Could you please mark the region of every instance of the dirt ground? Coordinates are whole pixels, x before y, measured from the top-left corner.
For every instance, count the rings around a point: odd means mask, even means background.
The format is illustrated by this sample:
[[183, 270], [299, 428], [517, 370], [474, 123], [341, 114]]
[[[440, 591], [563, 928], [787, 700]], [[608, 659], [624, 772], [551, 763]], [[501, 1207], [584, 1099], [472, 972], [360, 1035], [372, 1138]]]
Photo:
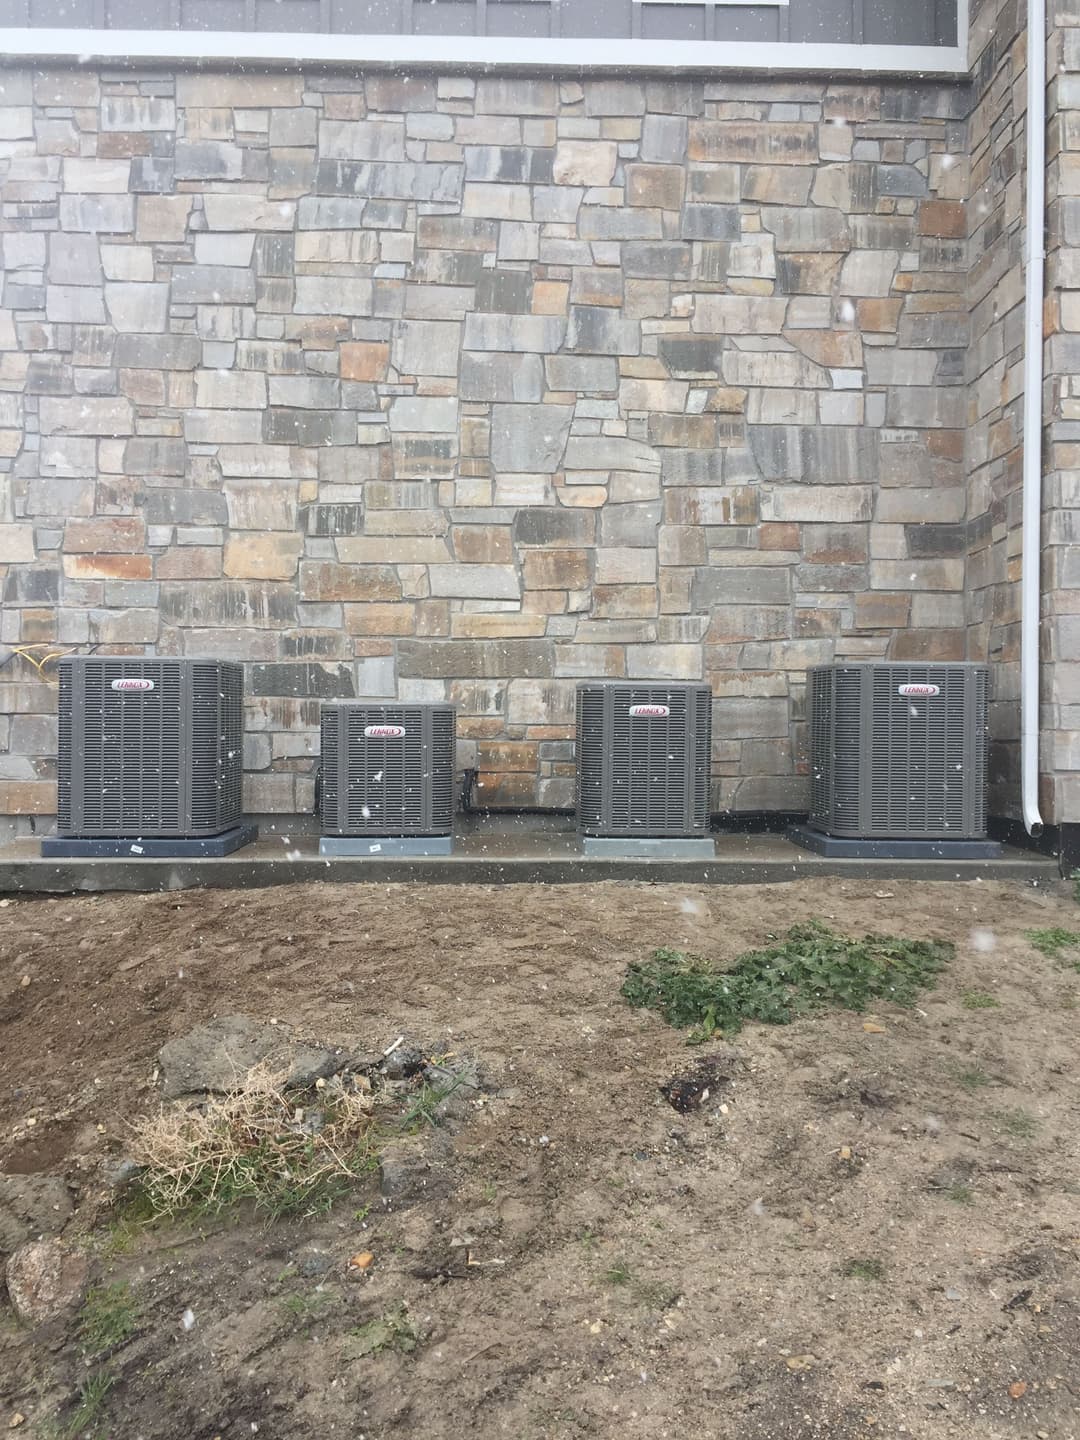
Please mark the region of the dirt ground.
[[[78, 1204], [63, 1238], [88, 1253], [95, 1282], [126, 1285], [138, 1308], [135, 1333], [104, 1358], [113, 1384], [90, 1433], [113, 1440], [294, 1440], [482, 1437], [521, 1440], [851, 1440], [855, 1437], [1080, 1438], [1080, 1088], [1076, 1060], [1080, 974], [1030, 947], [1026, 928], [1080, 927], [1080, 913], [1066, 885], [866, 883], [816, 879], [779, 886], [698, 888], [620, 884], [561, 887], [294, 886], [261, 891], [13, 900], [0, 911], [0, 1171], [64, 1175]], [[405, 1033], [432, 1050], [476, 1056], [490, 1086], [457, 1129], [432, 1134], [426, 1184], [388, 1204], [375, 1177], [317, 1221], [266, 1223], [248, 1216], [134, 1231], [117, 1222], [100, 1177], [125, 1151], [126, 1122], [159, 1106], [153, 1078], [158, 1047], [213, 1016], [237, 1012], [290, 1024], [297, 1035], [372, 1050]], [[627, 962], [665, 944], [725, 959], [811, 917], [840, 929], [953, 940], [956, 959], [916, 1009], [822, 1013], [785, 1028], [747, 1027], [733, 1081], [688, 1116], [670, 1107], [659, 1087], [702, 1054], [655, 1014], [630, 1009], [618, 996]], [[21, 1413], [20, 1436], [70, 1435], [76, 1392], [89, 1373], [72, 1319], [30, 1331], [0, 1306], [0, 1429]], [[417, 1341], [364, 1354], [351, 1331], [383, 1316], [400, 1317]], [[376, 1257], [360, 1282], [347, 1276], [344, 1261], [360, 1248]]]

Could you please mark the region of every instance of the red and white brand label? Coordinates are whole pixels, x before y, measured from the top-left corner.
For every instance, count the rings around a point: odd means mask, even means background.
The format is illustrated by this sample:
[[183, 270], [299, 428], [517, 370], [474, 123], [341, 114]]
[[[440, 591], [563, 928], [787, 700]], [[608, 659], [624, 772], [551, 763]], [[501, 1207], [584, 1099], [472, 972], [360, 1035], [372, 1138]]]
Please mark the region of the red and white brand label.
[[932, 684], [906, 684], [898, 687], [898, 695], [905, 697], [934, 697], [940, 695], [940, 687]]
[[383, 724], [381, 725], [373, 725], [365, 727], [363, 735], [367, 738], [403, 738], [406, 734], [405, 728], [399, 725]]
[[629, 714], [633, 717], [661, 718], [670, 716], [670, 707], [659, 704], [639, 704], [629, 707]]
[[112, 691], [131, 692], [146, 692], [155, 690], [155, 682], [149, 679], [141, 678], [120, 678], [110, 683]]

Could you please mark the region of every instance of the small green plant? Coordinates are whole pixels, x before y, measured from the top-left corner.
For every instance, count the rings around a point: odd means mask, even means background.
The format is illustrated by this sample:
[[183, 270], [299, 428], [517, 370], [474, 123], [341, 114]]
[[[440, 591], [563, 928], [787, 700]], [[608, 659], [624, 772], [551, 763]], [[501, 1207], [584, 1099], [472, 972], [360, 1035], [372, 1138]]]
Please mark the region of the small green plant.
[[605, 1273], [603, 1278], [607, 1284], [613, 1287], [622, 1287], [631, 1283], [633, 1276], [625, 1261], [620, 1260], [612, 1264]]
[[328, 1311], [336, 1305], [337, 1297], [329, 1291], [315, 1290], [307, 1293], [298, 1292], [285, 1297], [281, 1302], [281, 1307], [288, 1317], [303, 1327], [308, 1327], [324, 1317]]
[[90, 1355], [98, 1355], [119, 1345], [135, 1331], [137, 1325], [138, 1307], [125, 1281], [109, 1285], [90, 1287], [79, 1315], [78, 1333], [79, 1341]]
[[392, 1348], [405, 1354], [414, 1351], [421, 1335], [410, 1319], [406, 1307], [402, 1305], [396, 1309], [348, 1331], [349, 1353], [355, 1357], [373, 1355]]
[[882, 1281], [885, 1277], [885, 1264], [878, 1258], [855, 1258], [846, 1262], [842, 1269], [842, 1273], [849, 1278], [875, 1282]]
[[958, 1068], [954, 1073], [956, 1081], [962, 1088], [971, 1093], [992, 1083], [992, 1077], [987, 1071], [977, 1065]]
[[990, 994], [982, 991], [966, 991], [961, 998], [962, 1007], [969, 1010], [980, 1010], [1000, 1007], [1000, 1001]]
[[954, 952], [951, 943], [869, 935], [858, 941], [839, 936], [817, 921], [791, 929], [783, 941], [767, 949], [742, 954], [729, 969], [720, 969], [708, 960], [673, 949], [658, 949], [649, 960], [630, 963], [620, 992], [630, 1005], [657, 1010], [676, 1028], [692, 1028], [691, 1041], [705, 1041], [717, 1032], [736, 1033], [745, 1022], [789, 1024], [798, 1016], [831, 1005], [861, 1012], [871, 999], [884, 999], [911, 1006], [921, 988], [930, 986]]
[[945, 1198], [958, 1205], [968, 1205], [973, 1203], [974, 1195], [970, 1186], [960, 1181], [949, 1186], [942, 1192]]
[[399, 1123], [400, 1130], [406, 1133], [414, 1133], [427, 1127], [436, 1128], [442, 1120], [438, 1108], [465, 1083], [467, 1078], [463, 1073], [451, 1076], [444, 1084], [433, 1083], [425, 1080], [412, 1097]]
[[116, 1377], [106, 1369], [98, 1369], [79, 1384], [79, 1403], [63, 1430], [63, 1435], [71, 1440], [85, 1435], [89, 1432], [95, 1436], [99, 1433], [97, 1429], [102, 1420], [106, 1398], [116, 1383]]
[[[1059, 927], [1027, 930], [1025, 936], [1035, 949], [1053, 959], [1063, 959], [1063, 952], [1080, 951], [1080, 933]], [[1072, 963], [1080, 968], [1080, 955]]]
[[370, 1102], [366, 1097], [341, 1090], [319, 1096], [317, 1126], [296, 1115], [296, 1096], [283, 1093], [281, 1078], [262, 1065], [250, 1071], [235, 1091], [209, 1100], [204, 1110], [168, 1109], [135, 1124], [133, 1149], [142, 1167], [136, 1183], [136, 1198], [154, 1218], [174, 1217], [182, 1213], [215, 1214], [236, 1203], [248, 1201], [272, 1219], [288, 1214], [306, 1217], [321, 1214], [378, 1164]]
[[994, 1112], [993, 1117], [1003, 1130], [1012, 1137], [1020, 1139], [1032, 1139], [1038, 1131], [1038, 1123], [1034, 1117], [1021, 1108], [1014, 1108], [1001, 1110]]
[[361, 1224], [366, 1220], [370, 1213], [372, 1205], [368, 1204], [357, 1208], [353, 1213], [353, 1219], [356, 1223]]

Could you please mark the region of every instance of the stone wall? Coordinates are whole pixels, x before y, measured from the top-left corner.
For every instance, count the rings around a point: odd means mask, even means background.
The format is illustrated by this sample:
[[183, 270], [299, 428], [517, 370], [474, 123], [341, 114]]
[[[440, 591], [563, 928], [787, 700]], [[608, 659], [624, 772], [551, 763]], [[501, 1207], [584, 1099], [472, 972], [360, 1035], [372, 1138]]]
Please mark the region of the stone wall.
[[1044, 502], [1044, 564], [1042, 804], [1046, 821], [1080, 822], [1080, 466], [1080, 11], [1075, 4], [1052, 5], [1048, 57], [1048, 124], [1047, 339], [1044, 351], [1047, 369]]
[[[966, 86], [830, 85], [817, 80], [561, 81], [414, 75], [25, 72], [0, 71], [0, 222], [5, 278], [0, 324], [0, 640], [20, 644], [231, 656], [248, 660], [248, 807], [257, 813], [311, 808], [319, 697], [348, 694], [455, 701], [491, 806], [572, 804], [572, 693], [579, 677], [709, 678], [715, 691], [714, 808], [801, 809], [807, 802], [803, 697], [806, 666], [835, 658], [958, 659], [977, 650], [982, 614], [964, 616], [967, 392]], [[0, 673], [0, 814], [52, 811], [55, 686], [18, 655]]]
[[967, 436], [968, 500], [968, 570], [967, 587], [968, 659], [992, 662], [990, 776], [991, 813], [1018, 815], [1020, 800], [1020, 586], [1024, 316], [1024, 253], [1025, 73], [1024, 17], [1015, 0], [985, 0], [972, 6], [971, 47], [975, 89], [969, 127], [970, 157], [967, 184], [970, 241], [969, 295], [972, 333], [968, 361], [971, 424]]

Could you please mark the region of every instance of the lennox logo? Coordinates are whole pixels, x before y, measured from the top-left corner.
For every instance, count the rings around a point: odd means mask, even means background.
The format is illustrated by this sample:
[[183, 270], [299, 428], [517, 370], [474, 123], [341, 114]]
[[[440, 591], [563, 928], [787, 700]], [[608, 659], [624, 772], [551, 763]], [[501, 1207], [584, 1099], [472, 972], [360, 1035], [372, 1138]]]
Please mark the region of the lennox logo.
[[940, 687], [932, 684], [906, 684], [898, 687], [898, 695], [905, 697], [933, 697], [940, 695]]
[[406, 734], [405, 728], [399, 725], [383, 724], [381, 725], [373, 725], [365, 727], [364, 732], [365, 738], [403, 738]]
[[661, 718], [670, 716], [670, 707], [659, 704], [641, 704], [630, 706], [629, 711], [630, 716], [635, 717]]
[[155, 690], [155, 682], [149, 679], [139, 678], [120, 678], [110, 683], [112, 691], [131, 692], [146, 692]]

